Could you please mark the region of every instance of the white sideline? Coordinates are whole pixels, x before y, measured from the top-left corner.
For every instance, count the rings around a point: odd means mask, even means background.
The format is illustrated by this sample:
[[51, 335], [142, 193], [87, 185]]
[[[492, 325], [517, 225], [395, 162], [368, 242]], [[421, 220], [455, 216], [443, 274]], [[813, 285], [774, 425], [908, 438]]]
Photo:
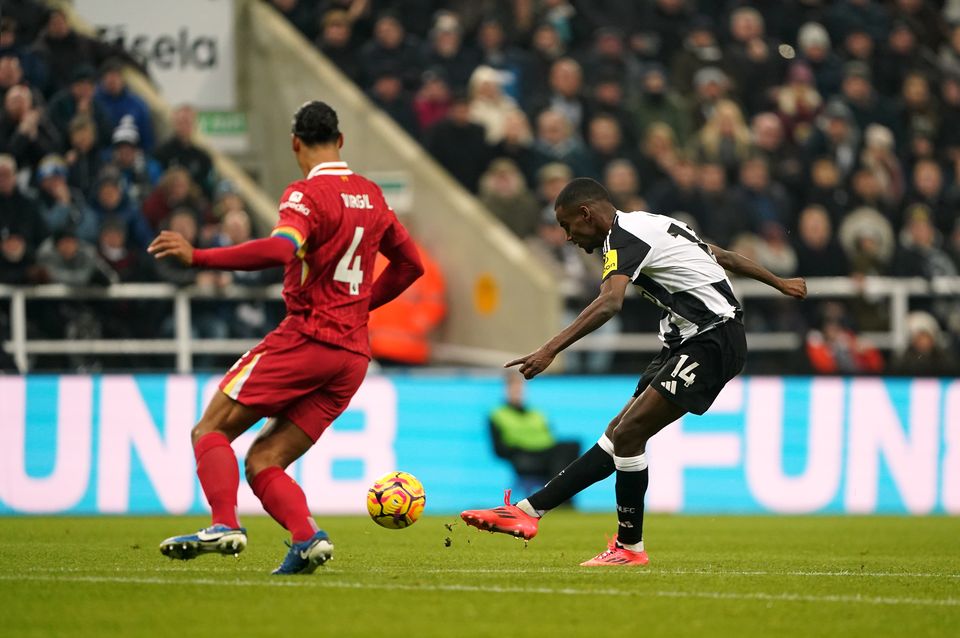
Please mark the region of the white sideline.
[[[729, 570], [725, 569], [667, 569], [645, 568], [631, 571], [629, 575], [642, 576], [734, 576], [815, 577], [831, 577], [867, 579], [874, 578], [927, 578], [960, 579], [960, 574], [952, 573], [920, 572], [875, 572], [850, 570], [818, 571]], [[467, 568], [429, 568], [417, 569], [417, 573], [444, 574], [536, 574], [540, 573], [561, 574], [571, 574], [587, 576], [610, 573], [609, 571], [564, 567], [532, 567], [526, 568], [471, 569]], [[142, 571], [169, 573], [173, 571], [180, 573], [186, 572], [213, 573], [219, 574], [240, 572], [263, 573], [263, 568], [242, 565], [203, 567], [177, 566], [175, 568], [163, 567], [148, 568]], [[30, 570], [35, 572], [58, 573], [88, 573], [93, 571], [114, 571], [108, 568], [93, 570], [89, 568], [67, 567], [37, 567]], [[364, 573], [393, 573], [397, 568], [365, 567]], [[346, 573], [346, 571], [325, 566], [325, 572]]]
[[689, 592], [675, 591], [626, 592], [619, 589], [599, 589], [585, 590], [573, 588], [481, 586], [477, 585], [409, 585], [394, 583], [382, 584], [325, 580], [322, 576], [307, 580], [280, 578], [265, 580], [227, 580], [211, 578], [178, 579], [155, 577], [45, 575], [31, 574], [18, 575], [9, 574], [0, 574], [0, 580], [13, 581], [77, 582], [182, 586], [187, 585], [202, 585], [253, 587], [302, 587], [320, 589], [359, 589], [493, 593], [564, 595], [597, 595], [601, 596], [709, 599], [778, 602], [842, 603], [877, 605], [960, 607], [960, 598], [911, 598], [850, 595], [814, 595], [789, 593], [771, 594], [763, 592], [741, 593], [710, 591]]

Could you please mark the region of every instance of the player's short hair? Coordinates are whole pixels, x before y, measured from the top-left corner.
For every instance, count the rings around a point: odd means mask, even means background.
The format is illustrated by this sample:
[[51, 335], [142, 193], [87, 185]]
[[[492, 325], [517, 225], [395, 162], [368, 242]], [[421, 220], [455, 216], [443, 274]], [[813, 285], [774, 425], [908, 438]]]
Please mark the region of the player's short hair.
[[610, 202], [612, 201], [609, 193], [604, 186], [594, 179], [581, 177], [571, 180], [562, 190], [557, 197], [555, 204], [555, 208], [565, 208], [578, 206], [587, 203], [597, 201], [603, 201]]
[[334, 109], [322, 101], [315, 100], [304, 103], [294, 114], [292, 125], [292, 133], [308, 146], [335, 143], [340, 135], [338, 117]]

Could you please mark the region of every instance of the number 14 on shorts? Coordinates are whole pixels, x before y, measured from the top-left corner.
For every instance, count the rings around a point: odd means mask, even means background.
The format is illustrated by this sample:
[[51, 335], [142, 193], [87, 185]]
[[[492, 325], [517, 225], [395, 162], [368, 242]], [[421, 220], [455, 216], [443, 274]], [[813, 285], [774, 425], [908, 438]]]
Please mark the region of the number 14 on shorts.
[[679, 359], [675, 367], [671, 373], [671, 377], [678, 378], [684, 382], [684, 387], [689, 387], [694, 383], [696, 376], [693, 371], [699, 366], [698, 362], [692, 361], [684, 367], [690, 357], [686, 354], [682, 354]]

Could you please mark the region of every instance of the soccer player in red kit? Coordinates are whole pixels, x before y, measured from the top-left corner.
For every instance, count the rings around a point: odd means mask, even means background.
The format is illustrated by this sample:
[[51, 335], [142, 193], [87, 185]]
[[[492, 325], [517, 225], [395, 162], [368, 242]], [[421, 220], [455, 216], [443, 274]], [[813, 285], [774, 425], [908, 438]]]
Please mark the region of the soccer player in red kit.
[[[212, 525], [194, 534], [171, 537], [160, 545], [163, 555], [187, 560], [203, 553], [237, 554], [248, 542], [236, 513], [239, 470], [231, 442], [263, 417], [271, 417], [246, 454], [245, 477], [266, 511], [292, 534], [290, 550], [274, 574], [310, 573], [332, 557], [333, 544], [311, 517], [302, 488], [283, 470], [307, 451], [348, 404], [365, 376], [370, 356], [367, 324], [369, 312], [395, 298], [424, 272], [415, 246], [375, 183], [351, 171], [338, 154], [343, 142], [335, 111], [322, 101], [305, 103], [294, 115], [291, 146], [304, 178], [288, 186], [279, 205], [279, 220], [269, 237], [226, 248], [195, 249], [179, 234], [164, 230], [148, 248], [156, 258], [176, 258], [185, 265], [228, 270], [255, 270], [284, 265], [283, 295], [288, 313], [279, 326], [236, 362], [226, 375], [192, 434], [199, 481], [212, 510]], [[378, 251], [391, 263], [374, 281], [374, 264]]]

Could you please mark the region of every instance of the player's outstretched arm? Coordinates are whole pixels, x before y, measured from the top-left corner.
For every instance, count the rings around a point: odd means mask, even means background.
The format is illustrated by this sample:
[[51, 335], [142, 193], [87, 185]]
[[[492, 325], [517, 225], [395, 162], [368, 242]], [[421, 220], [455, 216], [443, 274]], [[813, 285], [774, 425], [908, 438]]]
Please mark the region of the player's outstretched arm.
[[776, 289], [785, 295], [800, 299], [806, 298], [807, 288], [804, 278], [780, 278], [759, 264], [735, 252], [726, 250], [714, 245], [709, 245], [718, 262], [725, 270], [760, 281]]
[[607, 278], [602, 284], [599, 296], [585, 308], [571, 324], [536, 351], [523, 357], [507, 362], [504, 367], [520, 366], [518, 370], [525, 378], [531, 379], [549, 366], [557, 354], [584, 336], [600, 327], [620, 311], [630, 278], [624, 275], [614, 275]]
[[156, 258], [174, 257], [184, 265], [202, 268], [229, 270], [259, 270], [284, 265], [294, 257], [296, 248], [293, 243], [284, 237], [276, 236], [253, 240], [229, 247], [205, 249], [195, 249], [181, 234], [171, 231], [163, 231], [153, 241], [147, 249]]
[[370, 307], [371, 311], [389, 302], [398, 296], [411, 285], [425, 272], [415, 243], [409, 238], [397, 245], [389, 248], [381, 246], [379, 251], [389, 260], [389, 264], [374, 282], [371, 294]]

